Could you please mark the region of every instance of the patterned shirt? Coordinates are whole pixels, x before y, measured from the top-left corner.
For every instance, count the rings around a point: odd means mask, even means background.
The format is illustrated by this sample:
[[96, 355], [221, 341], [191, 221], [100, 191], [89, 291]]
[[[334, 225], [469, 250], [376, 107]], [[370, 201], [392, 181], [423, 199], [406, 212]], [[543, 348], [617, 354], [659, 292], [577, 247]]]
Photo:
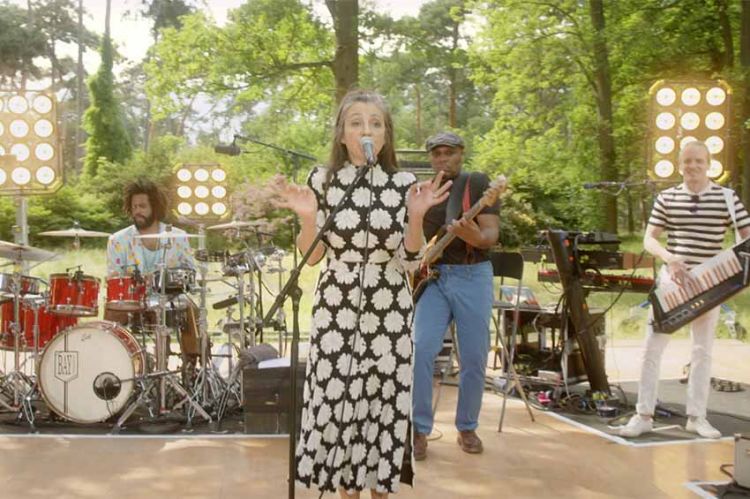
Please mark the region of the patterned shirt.
[[[135, 237], [140, 234], [134, 224], [110, 236], [107, 249], [107, 272], [109, 276], [132, 274], [137, 266], [140, 273], [152, 273], [158, 270], [157, 265], [161, 258], [164, 245], [168, 242], [168, 238], [161, 238], [157, 250], [150, 250], [143, 245], [143, 240]], [[171, 247], [167, 248], [166, 259], [166, 268], [184, 267], [195, 268], [190, 246], [187, 237], [176, 237], [171, 239]], [[176, 234], [184, 234], [184, 230], [174, 227], [170, 230]], [[166, 232], [166, 224], [159, 222], [159, 232]]]
[[[733, 224], [727, 205], [722, 187], [711, 182], [708, 188], [699, 193], [692, 193], [682, 184], [665, 190], [659, 193], [654, 204], [649, 221], [650, 225], [663, 228], [667, 233], [667, 248], [670, 253], [684, 257], [686, 264], [690, 267], [708, 260], [721, 251], [726, 231]], [[750, 217], [737, 195], [733, 193], [733, 199], [738, 230], [750, 226]]]

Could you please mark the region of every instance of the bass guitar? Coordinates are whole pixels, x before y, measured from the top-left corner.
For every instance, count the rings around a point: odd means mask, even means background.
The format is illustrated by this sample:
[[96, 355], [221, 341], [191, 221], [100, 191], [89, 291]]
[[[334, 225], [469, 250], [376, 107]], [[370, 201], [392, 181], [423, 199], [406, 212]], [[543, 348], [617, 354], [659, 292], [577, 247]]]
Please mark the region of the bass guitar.
[[[428, 284], [439, 277], [438, 271], [432, 267], [433, 263], [439, 259], [445, 249], [453, 240], [456, 236], [448, 231], [443, 227], [438, 232], [428, 243], [419, 268], [412, 276], [412, 295], [415, 305]], [[507, 189], [507, 178], [503, 175], [499, 175], [484, 192], [481, 198], [467, 211], [463, 214], [461, 218], [468, 221], [473, 220], [485, 207], [493, 205], [498, 197]]]

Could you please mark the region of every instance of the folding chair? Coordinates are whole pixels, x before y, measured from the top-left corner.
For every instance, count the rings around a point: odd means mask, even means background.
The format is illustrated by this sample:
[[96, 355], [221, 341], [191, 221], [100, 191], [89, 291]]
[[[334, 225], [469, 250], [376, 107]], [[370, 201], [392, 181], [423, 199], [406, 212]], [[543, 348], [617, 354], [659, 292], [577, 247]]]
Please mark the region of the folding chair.
[[506, 343], [504, 337], [504, 321], [500, 319], [500, 315], [506, 312], [499, 304], [497, 314], [492, 316], [495, 328], [495, 339], [492, 350], [495, 354], [495, 363], [499, 354], [505, 373], [506, 382], [503, 388], [503, 403], [498, 427], [498, 431], [502, 432], [504, 418], [508, 393], [511, 387], [515, 386], [524, 403], [533, 423], [535, 419], [528, 401], [513, 364], [516, 340], [520, 319], [520, 311], [524, 264], [523, 256], [517, 252], [491, 252], [489, 258], [493, 267], [493, 275], [501, 278], [501, 286], [506, 278], [516, 279], [517, 285], [514, 299], [510, 343], [510, 347]]

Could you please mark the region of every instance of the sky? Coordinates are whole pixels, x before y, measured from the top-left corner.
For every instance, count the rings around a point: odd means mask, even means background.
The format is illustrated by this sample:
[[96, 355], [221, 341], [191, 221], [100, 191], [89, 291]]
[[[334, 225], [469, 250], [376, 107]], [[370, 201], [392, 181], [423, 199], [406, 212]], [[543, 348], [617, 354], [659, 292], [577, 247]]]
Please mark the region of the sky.
[[[141, 61], [152, 42], [150, 27], [151, 23], [133, 14], [140, 9], [141, 0], [111, 0], [111, 34], [119, 52], [131, 62]], [[419, 8], [427, 0], [368, 0], [380, 11], [390, 12], [392, 16], [397, 18], [407, 15], [417, 15]], [[84, 23], [89, 30], [103, 34], [106, 8], [106, 0], [83, 0], [84, 9], [90, 14], [84, 17]], [[241, 5], [249, 0], [205, 0], [206, 8], [220, 26], [226, 22], [228, 11]], [[88, 72], [96, 72], [99, 60], [98, 54], [89, 51], [84, 58], [84, 64]], [[323, 0], [312, 0], [317, 12], [322, 16], [328, 16]], [[77, 57], [77, 47], [72, 46], [60, 48], [62, 52], [66, 52], [75, 58]], [[11, 0], [11, 2], [25, 8], [27, 0]]]

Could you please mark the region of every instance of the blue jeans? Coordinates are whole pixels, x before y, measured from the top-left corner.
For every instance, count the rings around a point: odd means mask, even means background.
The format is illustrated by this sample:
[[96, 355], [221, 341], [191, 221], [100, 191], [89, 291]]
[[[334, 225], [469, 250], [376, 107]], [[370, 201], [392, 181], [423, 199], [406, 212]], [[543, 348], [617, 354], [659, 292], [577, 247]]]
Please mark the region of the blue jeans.
[[493, 294], [493, 270], [489, 261], [471, 265], [439, 265], [440, 278], [428, 284], [417, 304], [415, 313], [413, 402], [413, 421], [416, 433], [429, 434], [433, 426], [432, 401], [432, 387], [435, 358], [442, 348], [445, 333], [451, 321], [455, 319], [460, 365], [459, 392], [455, 423], [459, 431], [473, 430], [477, 428], [485, 380], [485, 374], [490, 341], [489, 324], [492, 312]]

